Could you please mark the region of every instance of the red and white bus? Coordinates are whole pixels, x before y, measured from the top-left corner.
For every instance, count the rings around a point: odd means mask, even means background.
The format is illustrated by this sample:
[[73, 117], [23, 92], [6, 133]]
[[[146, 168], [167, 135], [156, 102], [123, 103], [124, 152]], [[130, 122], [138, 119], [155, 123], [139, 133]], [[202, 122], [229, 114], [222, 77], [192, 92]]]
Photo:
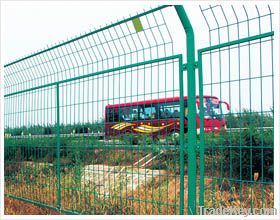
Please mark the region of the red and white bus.
[[[105, 137], [109, 137], [113, 136], [134, 133], [151, 134], [156, 136], [159, 135], [165, 135], [179, 133], [180, 129], [180, 110], [179, 97], [173, 97], [171, 98], [166, 98], [119, 104], [107, 105], [105, 109]], [[216, 96], [204, 96], [204, 128], [204, 132], [220, 131], [222, 128], [226, 130], [226, 123], [223, 110], [229, 111], [229, 104], [223, 101], [220, 101]], [[188, 128], [188, 98], [184, 96], [184, 114], [185, 118], [184, 123], [184, 132], [187, 132]], [[200, 127], [199, 111], [200, 107], [199, 96], [196, 96], [196, 110], [197, 108], [196, 121], [197, 130], [199, 133]], [[224, 105], [227, 108], [223, 108]]]

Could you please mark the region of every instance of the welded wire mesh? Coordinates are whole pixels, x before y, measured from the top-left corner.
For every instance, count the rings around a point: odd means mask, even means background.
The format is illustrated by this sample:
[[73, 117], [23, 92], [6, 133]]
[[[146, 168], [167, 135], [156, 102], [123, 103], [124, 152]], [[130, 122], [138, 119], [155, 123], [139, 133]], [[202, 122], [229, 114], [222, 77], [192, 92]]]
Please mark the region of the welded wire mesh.
[[[218, 5], [200, 8], [209, 29], [209, 47], [198, 50], [198, 62], [194, 62], [194, 38], [192, 28], [182, 6], [162, 6], [92, 31], [61, 43], [49, 47], [4, 66], [5, 102], [5, 195], [45, 207], [73, 214], [198, 214], [198, 205], [208, 207], [233, 206], [250, 208], [273, 207], [273, 132], [274, 86], [272, 13], [269, 7], [223, 7]], [[197, 91], [195, 84], [194, 68], [198, 68]], [[191, 97], [196, 90], [201, 96]]]
[[[201, 63], [201, 72], [203, 76], [203, 81], [200, 85], [204, 94], [211, 94], [229, 103], [230, 107], [229, 111], [224, 107], [214, 114], [208, 114], [206, 105], [204, 116], [209, 118], [204, 121], [204, 126], [214, 118], [220, 118], [220, 124], [211, 124], [225, 131], [218, 133], [213, 132], [205, 133], [203, 143], [204, 148], [200, 155], [206, 161], [200, 164], [205, 168], [200, 175], [205, 188], [201, 195], [200, 204], [208, 207], [231, 206], [243, 208], [274, 208], [273, 198], [274, 192], [273, 188], [274, 176], [273, 171], [274, 127], [273, 123], [274, 115], [274, 82], [272, 13], [269, 6], [261, 7], [254, 6], [250, 7], [241, 6], [223, 7], [219, 5], [200, 8], [209, 29], [209, 47], [200, 50], [198, 56]], [[226, 127], [222, 126], [222, 120], [226, 120]]]
[[180, 214], [183, 202], [179, 203], [185, 193], [180, 190], [180, 157], [185, 157], [179, 147], [180, 123], [185, 124], [180, 115], [184, 114], [184, 102], [178, 97], [184, 95], [182, 85], [178, 83], [183, 80], [182, 71], [182, 55], [174, 55], [173, 42], [166, 20], [165, 10], [175, 12], [173, 7], [163, 6], [79, 36], [5, 65], [5, 191], [6, 195], [46, 207], [61, 210], [68, 213], [97, 214]]
[[117, 67], [165, 56], [172, 55], [173, 53], [171, 36], [166, 25], [162, 12], [159, 10], [155, 12], [141, 16], [141, 32], [134, 27], [133, 19], [129, 19], [130, 22], [121, 21], [120, 23], [109, 25], [105, 27], [77, 37], [73, 39], [40, 51], [34, 54], [12, 63], [5, 66], [5, 82], [6, 94], [25, 89], [59, 81], [106, 69], [110, 69]]

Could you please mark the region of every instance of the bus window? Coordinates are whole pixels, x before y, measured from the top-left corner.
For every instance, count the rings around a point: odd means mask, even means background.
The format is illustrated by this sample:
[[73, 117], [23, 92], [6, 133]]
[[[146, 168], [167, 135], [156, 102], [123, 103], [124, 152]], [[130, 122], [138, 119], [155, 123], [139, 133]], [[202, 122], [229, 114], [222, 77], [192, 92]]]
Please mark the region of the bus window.
[[179, 118], [180, 116], [180, 108], [179, 103], [175, 102], [177, 103], [169, 103], [163, 104], [160, 108], [160, 115], [161, 119], [175, 118]]
[[106, 110], [106, 121], [109, 122], [115, 122], [119, 120], [118, 118], [118, 114], [117, 109], [109, 108]]
[[223, 117], [220, 106], [219, 100], [214, 98], [204, 98], [204, 116], [207, 118], [221, 118]]
[[131, 115], [130, 113], [131, 120], [136, 121], [134, 120], [138, 120], [138, 107], [136, 106], [137, 107], [132, 107], [131, 110]]
[[139, 119], [142, 120], [149, 118], [147, 117], [149, 116], [145, 115], [144, 106], [139, 106]]
[[147, 106], [143, 106], [139, 107], [139, 117], [141, 120], [150, 119], [156, 119], [157, 117], [156, 113], [156, 109], [155, 106], [150, 106], [151, 105]]
[[180, 116], [180, 106], [174, 106], [172, 116], [174, 118], [179, 118]]
[[121, 107], [119, 110], [120, 119], [119, 120], [121, 121], [125, 121], [129, 120], [129, 115], [127, 111], [126, 107]]
[[120, 108], [120, 121], [131, 121], [138, 120], [138, 107], [136, 106], [127, 106], [129, 107], [124, 107]]
[[147, 107], [145, 107], [145, 114], [148, 118], [149, 119], [155, 119], [156, 117], [156, 111], [155, 107], [151, 106]]

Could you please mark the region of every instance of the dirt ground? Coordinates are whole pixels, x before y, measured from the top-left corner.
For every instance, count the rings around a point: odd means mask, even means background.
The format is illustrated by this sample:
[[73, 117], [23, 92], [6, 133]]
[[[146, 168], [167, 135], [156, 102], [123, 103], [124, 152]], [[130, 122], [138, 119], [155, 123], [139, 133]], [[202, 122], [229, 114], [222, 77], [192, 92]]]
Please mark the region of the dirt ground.
[[20, 201], [18, 200], [7, 197], [5, 197], [4, 200], [4, 211], [5, 215], [61, 215], [64, 214], [57, 211], [53, 210], [51, 210], [46, 208], [42, 208], [38, 206]]

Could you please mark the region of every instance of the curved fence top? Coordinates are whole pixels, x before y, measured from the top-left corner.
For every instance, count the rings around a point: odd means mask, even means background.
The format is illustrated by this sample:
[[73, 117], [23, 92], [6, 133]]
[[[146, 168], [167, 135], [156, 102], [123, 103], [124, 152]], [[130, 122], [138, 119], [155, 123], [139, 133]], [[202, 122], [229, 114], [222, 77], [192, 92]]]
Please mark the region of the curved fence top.
[[[222, 100], [227, 100], [231, 105], [231, 113], [241, 112], [245, 109], [258, 112], [271, 114], [274, 108], [273, 93], [274, 62], [273, 53], [273, 40], [274, 34], [272, 21], [273, 13], [269, 5], [260, 7], [256, 5], [245, 6], [243, 5], [233, 5], [226, 7], [219, 5], [199, 7], [203, 16], [209, 31], [209, 46], [199, 50], [203, 57], [203, 78], [204, 92], [207, 94], [214, 94]], [[263, 90], [263, 88], [272, 88], [272, 89]], [[253, 95], [257, 97], [252, 99]]]
[[272, 16], [273, 14], [269, 5], [262, 7], [258, 7], [257, 5], [245, 6], [244, 5], [224, 7], [221, 5], [214, 5], [205, 7], [200, 6], [201, 13], [202, 13], [206, 23], [209, 30], [209, 41], [211, 45], [215, 45], [244, 38], [255, 35], [266, 33], [272, 31]]
[[93, 31], [89, 33], [81, 35], [75, 38], [53, 46], [12, 62], [5, 65], [4, 73], [5, 95], [48, 84], [91, 73], [97, 72], [141, 62], [161, 57], [170, 56], [174, 54], [172, 37], [166, 23], [165, 15], [162, 11], [169, 6], [161, 6], [142, 13]]

